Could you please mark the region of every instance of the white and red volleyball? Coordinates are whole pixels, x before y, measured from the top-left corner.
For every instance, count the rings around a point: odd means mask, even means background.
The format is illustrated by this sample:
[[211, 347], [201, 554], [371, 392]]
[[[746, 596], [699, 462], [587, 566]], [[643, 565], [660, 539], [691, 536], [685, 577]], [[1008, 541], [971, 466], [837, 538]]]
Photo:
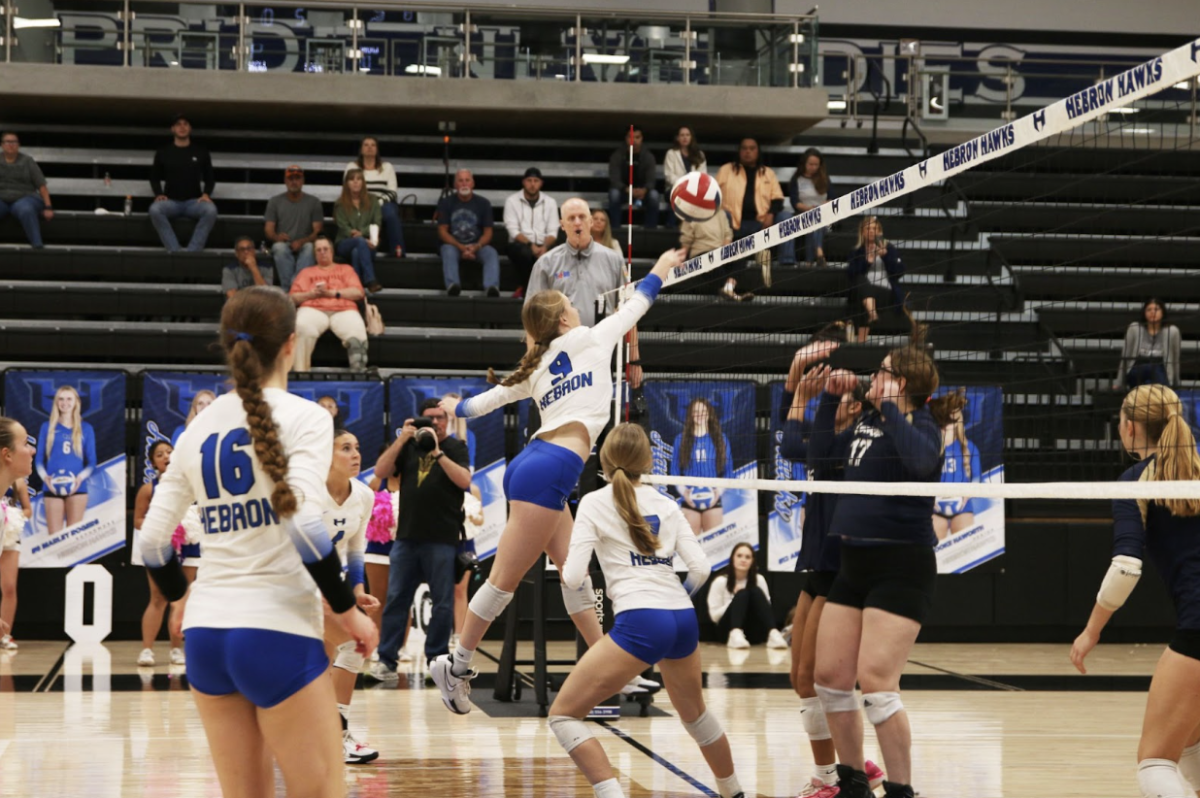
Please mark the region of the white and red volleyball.
[[704, 222], [715, 216], [721, 206], [721, 194], [717, 182], [707, 174], [702, 172], [690, 172], [678, 180], [671, 189], [670, 204], [675, 215], [683, 221], [696, 222]]

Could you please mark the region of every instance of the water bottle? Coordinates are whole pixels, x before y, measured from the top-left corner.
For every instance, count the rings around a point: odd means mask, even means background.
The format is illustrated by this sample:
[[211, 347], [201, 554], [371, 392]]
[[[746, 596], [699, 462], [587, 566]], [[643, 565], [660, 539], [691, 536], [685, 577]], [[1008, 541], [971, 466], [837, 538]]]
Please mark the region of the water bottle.
[[110, 173], [106, 172], [104, 174], [104, 184], [105, 188], [112, 188], [112, 181]]
[[125, 199], [124, 206], [124, 216], [130, 216], [132, 212], [132, 196], [127, 195]]

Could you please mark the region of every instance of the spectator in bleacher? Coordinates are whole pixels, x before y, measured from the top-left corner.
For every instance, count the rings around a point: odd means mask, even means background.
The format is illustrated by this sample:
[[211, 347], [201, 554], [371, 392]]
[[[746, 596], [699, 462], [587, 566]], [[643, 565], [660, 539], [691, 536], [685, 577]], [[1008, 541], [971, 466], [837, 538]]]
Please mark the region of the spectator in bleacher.
[[363, 170], [367, 190], [379, 203], [387, 245], [387, 250], [399, 259], [404, 253], [403, 229], [398, 202], [398, 182], [394, 167], [380, 158], [378, 141], [373, 137], [366, 137], [361, 141], [359, 157], [346, 166], [346, 171], [355, 168]]
[[236, 262], [223, 268], [221, 287], [228, 299], [233, 297], [239, 290], [252, 286], [272, 286], [274, 281], [274, 271], [271, 266], [259, 265], [257, 257], [257, 247], [252, 238], [243, 235], [236, 240], [234, 248]]
[[332, 331], [347, 349], [349, 366], [352, 370], [361, 371], [367, 368], [367, 334], [364, 321], [356, 303], [366, 296], [357, 274], [351, 266], [333, 262], [333, 243], [322, 234], [313, 245], [317, 264], [305, 269], [295, 276], [289, 295], [297, 306], [296, 327], [296, 345], [293, 370], [299, 372], [311, 371], [311, 357], [318, 338], [327, 331]]
[[192, 126], [185, 115], [177, 114], [172, 125], [173, 142], [159, 149], [154, 158], [150, 182], [155, 198], [149, 210], [150, 219], [164, 246], [170, 252], [180, 251], [181, 247], [171, 225], [171, 219], [181, 216], [193, 219], [197, 222], [186, 250], [192, 252], [202, 251], [219, 214], [210, 196], [215, 189], [215, 178], [210, 155], [206, 149], [193, 143], [191, 139]]
[[49, 221], [53, 219], [54, 213], [46, 181], [41, 169], [33, 158], [19, 152], [19, 139], [16, 133], [9, 131], [0, 132], [0, 146], [3, 156], [0, 160], [0, 220], [12, 213], [21, 225], [32, 248], [43, 248], [43, 242], [38, 215]]
[[524, 174], [522, 189], [509, 196], [505, 201], [503, 219], [508, 235], [507, 254], [518, 273], [518, 288], [514, 293], [515, 297], [522, 296], [534, 262], [554, 246], [559, 227], [558, 205], [555, 199], [541, 192], [543, 182], [541, 172], [537, 167], [529, 167]]
[[[805, 212], [826, 202], [828, 198], [829, 180], [822, 154], [816, 148], [808, 148], [801, 156], [796, 171], [789, 183], [789, 199], [775, 221], [779, 222]], [[823, 247], [824, 227], [805, 235], [806, 262], [823, 268], [826, 264]], [[780, 263], [790, 265], [796, 262], [796, 238], [781, 244]]]
[[566, 242], [552, 249], [535, 263], [525, 296], [526, 302], [539, 291], [554, 289], [565, 293], [579, 313], [581, 326], [594, 326], [596, 300], [604, 293], [621, 287], [624, 283], [623, 258], [612, 250], [599, 244], [592, 237], [591, 213], [586, 201], [580, 198], [570, 198], [561, 205], [561, 226], [566, 233]]
[[633, 147], [634, 160], [633, 179], [633, 200], [635, 209], [641, 208], [644, 212], [643, 224], [646, 229], [654, 229], [658, 223], [660, 194], [655, 190], [657, 162], [652, 153], [643, 146], [644, 138], [641, 129], [635, 128], [626, 136], [626, 145], [613, 150], [609, 163], [609, 217], [614, 227], [619, 227], [622, 209], [628, 201], [630, 184], [629, 175], [629, 145]]
[[305, 181], [303, 169], [298, 165], [291, 165], [285, 171], [286, 192], [273, 196], [266, 205], [264, 234], [272, 242], [271, 249], [275, 269], [278, 273], [283, 290], [287, 292], [296, 273], [314, 264], [313, 243], [323, 230], [324, 218], [322, 205], [319, 199], [303, 191]]
[[1175, 325], [1164, 324], [1167, 313], [1164, 302], [1156, 298], [1150, 298], [1142, 305], [1141, 319], [1130, 324], [1127, 330], [1116, 381], [1113, 387], [1118, 390], [1129, 389], [1148, 384], [1179, 385], [1180, 375], [1181, 333]]
[[608, 214], [604, 209], [596, 209], [591, 211], [591, 228], [592, 238], [601, 245], [611, 249], [623, 258], [624, 254], [619, 243], [615, 240]]
[[[707, 172], [706, 157], [691, 129], [685, 125], [679, 128], [675, 140], [675, 146], [668, 150], [664, 159], [664, 191], [668, 196], [677, 181], [690, 172]], [[674, 226], [676, 216], [672, 213], [667, 213], [667, 226]]]
[[697, 257], [732, 242], [732, 231], [730, 227], [727, 214], [721, 211], [704, 222], [682, 222], [680, 229], [680, 246], [686, 250], [688, 258]]
[[[743, 238], [773, 224], [776, 216], [783, 208], [783, 193], [775, 172], [762, 163], [758, 143], [754, 138], [747, 137], [740, 142], [738, 161], [725, 164], [718, 171], [716, 179], [721, 191], [723, 209], [729, 214], [731, 227], [735, 238]], [[720, 293], [727, 298], [738, 300], [753, 298], [752, 294], [737, 294], [737, 281], [732, 272], [738, 267], [735, 262], [722, 268], [728, 276]], [[766, 271], [769, 266], [769, 250], [757, 253], [756, 258]]]
[[848, 271], [850, 286], [850, 314], [857, 330], [858, 343], [865, 343], [872, 325], [884, 311], [901, 311], [906, 303], [901, 280], [904, 274], [904, 267], [896, 246], [884, 238], [882, 227], [876, 216], [866, 216], [860, 222], [857, 243], [848, 260]]
[[[356, 168], [345, 172], [341, 195], [334, 205], [334, 216], [337, 227], [335, 250], [338, 257], [344, 260], [348, 258], [359, 279], [371, 293], [378, 292], [383, 286], [377, 281], [374, 269], [374, 255], [377, 247], [381, 215], [380, 206], [366, 189], [363, 171]], [[374, 227], [374, 239], [370, 235]]]
[[499, 297], [500, 268], [498, 253], [490, 244], [493, 236], [493, 211], [490, 201], [474, 193], [474, 179], [469, 169], [459, 169], [455, 176], [455, 193], [440, 200], [437, 209], [438, 232], [441, 242], [440, 251], [447, 294], [456, 297], [461, 293], [460, 260], [482, 263], [483, 283], [488, 297]]

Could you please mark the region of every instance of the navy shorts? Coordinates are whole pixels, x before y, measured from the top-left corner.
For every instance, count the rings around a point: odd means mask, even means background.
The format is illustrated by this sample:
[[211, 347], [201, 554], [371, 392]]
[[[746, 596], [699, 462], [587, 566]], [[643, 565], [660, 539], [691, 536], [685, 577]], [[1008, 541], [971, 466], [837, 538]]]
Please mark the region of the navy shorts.
[[697, 649], [699, 638], [699, 625], [694, 609], [669, 610], [653, 609], [637, 609], [625, 611], [617, 615], [609, 636], [620, 648], [640, 660], [652, 665], [663, 659], [685, 659]]
[[585, 463], [573, 452], [563, 447], [541, 440], [533, 440], [507, 467], [503, 482], [503, 488], [508, 501], [523, 501], [554, 510], [565, 509], [569, 497], [576, 486]]
[[329, 662], [321, 639], [263, 629], [249, 628], [218, 629], [201, 627], [187, 629], [185, 637], [185, 650], [189, 685], [205, 695], [220, 696], [238, 693], [263, 710], [274, 707], [301, 690], [328, 670]]

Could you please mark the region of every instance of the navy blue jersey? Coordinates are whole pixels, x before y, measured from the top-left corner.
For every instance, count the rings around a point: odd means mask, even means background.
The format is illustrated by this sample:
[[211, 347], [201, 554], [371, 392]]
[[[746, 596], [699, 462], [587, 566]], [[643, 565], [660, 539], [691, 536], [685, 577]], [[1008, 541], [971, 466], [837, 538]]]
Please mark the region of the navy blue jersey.
[[[839, 498], [839, 494], [811, 493], [806, 499], [801, 548], [796, 567], [798, 571], [837, 571], [840, 567], [840, 539], [830, 535], [833, 516]], [[831, 437], [833, 449], [824, 457], [817, 458], [809, 467], [809, 479], [830, 481], [842, 480], [850, 439], [846, 434]], [[812, 424], [806, 421], [788, 420], [784, 425], [780, 454], [796, 463], [808, 463], [811, 450], [809, 446]]]
[[[884, 402], [881, 410], [867, 409], [852, 428], [841, 434], [848, 438], [844, 479], [850, 481], [877, 482], [936, 482], [940, 480], [943, 460], [942, 433], [928, 408], [923, 406], [905, 417], [893, 402]], [[898, 543], [936, 545], [937, 539], [932, 526], [933, 498], [918, 496], [874, 496], [853, 494], [841, 496], [834, 513], [830, 531], [849, 545], [874, 545], [882, 543]], [[834, 423], [840, 396], [822, 393], [810, 444], [809, 465], [820, 462], [834, 451]]]
[[[1167, 508], [1149, 501], [1113, 499], [1114, 539], [1114, 556], [1121, 555], [1150, 560], [1165, 580], [1175, 608], [1178, 629], [1200, 631], [1200, 517], [1179, 517], [1171, 515]], [[1121, 475], [1120, 481], [1143, 481], [1151, 475], [1146, 471], [1157, 458], [1151, 456], [1134, 465]]]

